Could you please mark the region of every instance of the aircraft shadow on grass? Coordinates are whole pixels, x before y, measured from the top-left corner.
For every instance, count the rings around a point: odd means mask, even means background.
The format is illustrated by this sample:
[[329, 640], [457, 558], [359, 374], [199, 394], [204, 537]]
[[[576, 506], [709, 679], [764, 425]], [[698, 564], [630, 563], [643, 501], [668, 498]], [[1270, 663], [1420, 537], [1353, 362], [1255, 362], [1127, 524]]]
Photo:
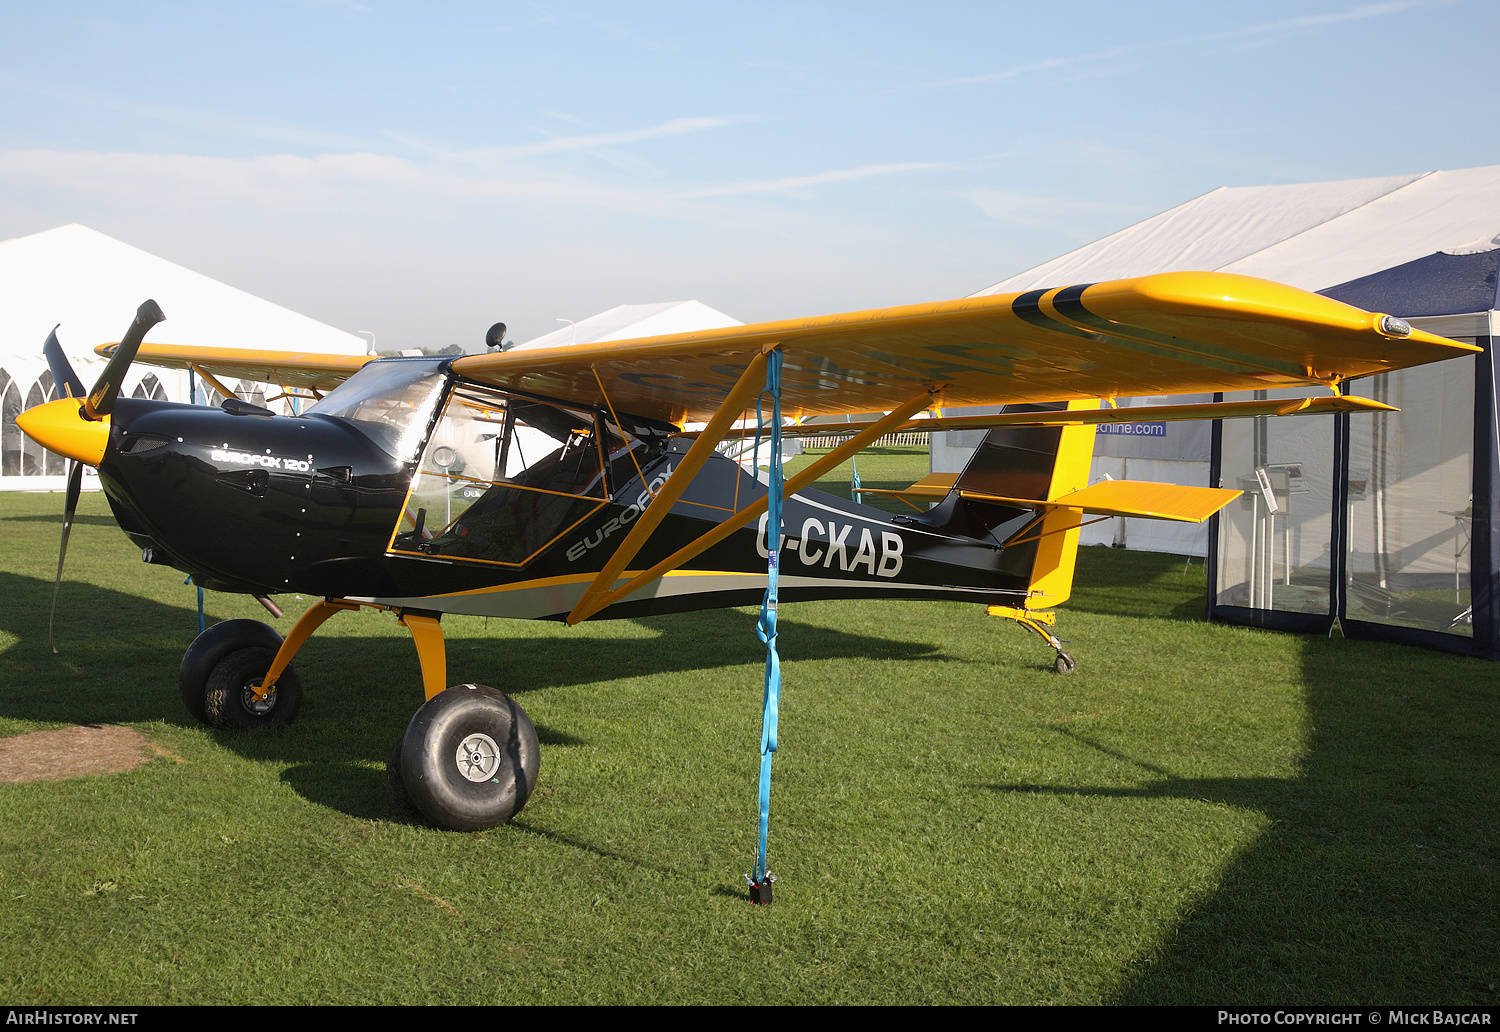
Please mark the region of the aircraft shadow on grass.
[[[1500, 1000], [1500, 832], [1492, 776], [1473, 777], [1500, 753], [1500, 699], [1492, 670], [1475, 660], [1438, 659], [1446, 674], [1418, 685], [1394, 685], [1336, 675], [1325, 653], [1341, 643], [1307, 639], [1303, 667], [1311, 733], [1298, 777], [1183, 778], [1068, 729], [1057, 729], [1075, 742], [1157, 776], [1156, 782], [1134, 788], [1018, 784], [981, 786], [994, 791], [1130, 799], [1195, 799], [1262, 812], [1272, 820], [1268, 829], [1226, 865], [1213, 888], [1188, 908], [1151, 956], [1129, 967], [1110, 1002], [1123, 1004], [1286, 1003], [1494, 1003]], [[1359, 661], [1378, 666], [1374, 648]]]
[[[119, 723], [157, 721], [195, 727], [181, 700], [177, 676], [182, 653], [197, 632], [193, 612], [90, 584], [65, 582], [59, 604], [57, 638], [60, 656], [50, 654], [46, 630], [52, 583], [0, 571], [0, 629], [18, 640], [0, 655], [0, 717], [63, 723]], [[341, 637], [336, 616], [308, 641], [293, 663], [306, 692], [300, 718], [292, 727], [251, 732], [216, 729], [210, 732], [221, 745], [248, 757], [289, 763], [282, 780], [308, 800], [360, 818], [402, 819], [388, 797], [383, 766], [389, 748], [422, 701], [420, 667], [410, 637]], [[759, 668], [766, 651], [755, 635], [756, 615], [736, 610], [711, 610], [636, 621], [657, 633], [651, 636], [596, 638], [584, 633], [535, 638], [448, 638], [448, 681], [484, 683], [522, 699], [531, 692], [612, 680], [746, 667], [746, 706], [760, 706]], [[862, 657], [902, 660], [930, 659], [943, 651], [937, 643], [870, 637], [796, 622], [783, 610], [780, 627], [783, 660], [817, 660]], [[583, 740], [566, 728], [538, 723], [537, 732], [543, 748], [567, 747]], [[286, 634], [298, 613], [290, 612], [272, 624]]]

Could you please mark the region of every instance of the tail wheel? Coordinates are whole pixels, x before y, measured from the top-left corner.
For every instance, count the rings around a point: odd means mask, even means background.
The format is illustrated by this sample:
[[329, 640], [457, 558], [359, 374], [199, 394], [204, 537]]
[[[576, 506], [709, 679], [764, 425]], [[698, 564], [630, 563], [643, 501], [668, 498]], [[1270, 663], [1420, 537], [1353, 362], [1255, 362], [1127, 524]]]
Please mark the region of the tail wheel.
[[258, 647], [248, 647], [229, 653], [214, 666], [207, 679], [203, 700], [206, 721], [211, 725], [246, 729], [288, 725], [296, 719], [302, 700], [301, 682], [293, 668], [287, 667], [269, 691], [258, 694], [256, 690], [271, 666], [278, 650]]
[[213, 724], [204, 710], [209, 678], [216, 666], [231, 653], [252, 647], [279, 649], [283, 639], [277, 631], [263, 622], [247, 619], [235, 619], [220, 622], [209, 627], [194, 640], [185, 653], [181, 663], [179, 677], [181, 695], [186, 709], [200, 722]]
[[1070, 674], [1076, 671], [1076, 660], [1069, 654], [1065, 652], [1058, 652], [1053, 667], [1054, 671], [1059, 674]]
[[487, 686], [467, 684], [452, 687], [433, 697], [414, 715], [401, 742], [399, 765], [400, 779], [412, 804], [435, 825], [459, 831], [478, 831], [506, 822], [522, 810], [535, 787], [539, 768], [539, 744], [535, 730], [524, 710], [505, 694]]

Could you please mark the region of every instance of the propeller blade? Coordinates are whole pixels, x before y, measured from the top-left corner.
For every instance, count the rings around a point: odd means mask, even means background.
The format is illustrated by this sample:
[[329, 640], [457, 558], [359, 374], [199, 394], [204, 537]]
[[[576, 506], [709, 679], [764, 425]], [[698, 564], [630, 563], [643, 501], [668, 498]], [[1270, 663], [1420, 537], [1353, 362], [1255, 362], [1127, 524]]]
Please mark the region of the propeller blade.
[[83, 399], [85, 393], [85, 389], [62, 349], [58, 340], [55, 326], [44, 344], [43, 352], [53, 379], [55, 396]]
[[85, 413], [89, 419], [96, 419], [111, 412], [125, 375], [146, 333], [154, 326], [166, 318], [155, 301], [147, 299], [139, 308], [135, 318], [84, 402]]
[[84, 464], [75, 460], [71, 465], [65, 500], [65, 509], [59, 554], [59, 558], [49, 621], [49, 645], [53, 654], [59, 654], [53, 640], [53, 626], [55, 619], [57, 601], [70, 532], [80, 495]]

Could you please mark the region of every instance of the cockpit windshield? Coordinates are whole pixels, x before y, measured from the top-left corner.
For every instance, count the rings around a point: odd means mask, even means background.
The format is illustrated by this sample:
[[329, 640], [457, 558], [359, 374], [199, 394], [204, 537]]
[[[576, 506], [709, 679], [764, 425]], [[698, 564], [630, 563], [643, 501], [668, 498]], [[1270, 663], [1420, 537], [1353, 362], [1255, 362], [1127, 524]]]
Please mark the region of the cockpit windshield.
[[422, 439], [445, 383], [444, 359], [418, 360], [396, 359], [369, 363], [306, 411], [306, 415], [330, 416], [351, 421], [382, 448], [402, 462], [415, 461]]

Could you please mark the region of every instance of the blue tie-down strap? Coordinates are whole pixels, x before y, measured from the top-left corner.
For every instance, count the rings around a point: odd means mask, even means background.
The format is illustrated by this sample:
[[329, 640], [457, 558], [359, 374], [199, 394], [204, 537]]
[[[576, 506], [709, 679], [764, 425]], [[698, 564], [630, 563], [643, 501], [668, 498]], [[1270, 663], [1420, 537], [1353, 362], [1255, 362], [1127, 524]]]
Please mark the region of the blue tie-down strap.
[[[780, 667], [777, 644], [778, 561], [781, 540], [782, 506], [781, 376], [782, 353], [778, 349], [769, 354], [766, 391], [772, 401], [767, 522], [768, 582], [757, 628], [758, 637], [767, 646], [760, 755], [758, 848], [753, 877], [745, 876], [755, 903], [770, 904], [774, 876], [768, 872], [766, 862], [772, 758], [777, 749], [777, 726], [781, 685]], [[761, 406], [758, 402], [756, 450], [757, 455], [764, 421]]]

